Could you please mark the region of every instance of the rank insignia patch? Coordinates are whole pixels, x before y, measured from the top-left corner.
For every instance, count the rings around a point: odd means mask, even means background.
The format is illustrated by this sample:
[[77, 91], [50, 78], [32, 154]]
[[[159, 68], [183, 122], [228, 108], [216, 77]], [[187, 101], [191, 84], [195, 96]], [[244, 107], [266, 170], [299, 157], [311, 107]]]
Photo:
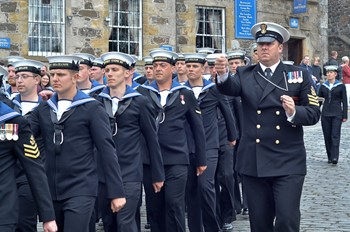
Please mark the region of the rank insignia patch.
[[33, 158], [35, 159], [39, 157], [40, 153], [40, 152], [37, 145], [35, 140], [33, 136], [31, 136], [30, 139], [30, 144], [23, 144], [24, 148], [24, 155], [28, 157]]

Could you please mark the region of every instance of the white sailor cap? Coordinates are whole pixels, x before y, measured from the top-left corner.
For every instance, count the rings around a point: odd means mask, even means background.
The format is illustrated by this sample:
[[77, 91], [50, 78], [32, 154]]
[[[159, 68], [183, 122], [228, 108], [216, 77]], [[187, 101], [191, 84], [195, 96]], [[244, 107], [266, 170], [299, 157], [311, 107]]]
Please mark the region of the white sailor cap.
[[162, 49], [155, 49], [150, 52], [150, 56], [153, 58], [153, 63], [159, 61], [167, 62], [174, 66], [175, 62], [175, 61], [178, 57], [179, 56], [175, 53], [174, 52]]
[[294, 65], [294, 61], [285, 60], [281, 62], [285, 63], [284, 64], [290, 65]]
[[95, 61], [96, 57], [90, 54], [86, 53], [75, 53], [71, 55], [76, 56], [77, 56], [81, 58], [80, 63], [80, 64], [84, 64], [89, 66], [92, 67], [92, 63], [94, 59]]
[[206, 62], [206, 58], [207, 54], [201, 53], [187, 53], [189, 54], [184, 54], [185, 58], [185, 63], [198, 63], [205, 64]]
[[245, 56], [246, 52], [242, 50], [236, 50], [234, 51], [229, 52], [225, 55], [227, 55], [227, 59], [229, 60], [238, 59], [245, 60]]
[[12, 64], [15, 68], [15, 73], [22, 72], [31, 72], [35, 74], [41, 75], [41, 74], [40, 70], [42, 66], [44, 66], [45, 65], [41, 62], [34, 60], [23, 60], [15, 62]]
[[195, 49], [197, 50], [197, 53], [212, 54], [216, 51], [215, 50], [214, 48], [206, 47], [202, 47], [204, 48], [199, 48]]
[[59, 56], [51, 56], [45, 57], [48, 59], [49, 63], [49, 68], [50, 70], [57, 69], [67, 69], [72, 70], [79, 71], [79, 65], [81, 58], [82, 57], [70, 55], [61, 55]]
[[152, 57], [151, 57], [147, 56], [149, 57], [144, 57], [143, 59], [145, 67], [147, 65], [152, 65], [153, 61]]
[[133, 59], [133, 63], [130, 65], [133, 67], [135, 67], [138, 60], [138, 57], [135, 55], [130, 55], [132, 58]]
[[185, 61], [185, 58], [184, 54], [179, 53], [177, 54], [178, 56], [175, 61], [177, 62], [180, 61]]
[[338, 69], [339, 67], [335, 65], [329, 65], [324, 67], [326, 71], [326, 72], [331, 71], [332, 71], [338, 72]]
[[105, 66], [109, 65], [110, 64], [116, 64], [121, 66], [129, 70], [132, 68], [132, 63], [133, 65], [134, 59], [129, 54], [118, 52], [109, 52], [102, 55], [101, 58], [103, 61]]
[[251, 48], [253, 52], [257, 51], [257, 43], [253, 43], [251, 46]]
[[223, 54], [218, 53], [214, 53], [212, 54], [208, 54], [206, 57], [207, 61], [209, 66], [214, 66], [215, 64], [215, 62], [216, 58], [217, 58]]
[[251, 29], [251, 34], [256, 38], [256, 42], [259, 43], [270, 43], [276, 40], [282, 44], [288, 41], [290, 37], [289, 31], [287, 29], [280, 25], [275, 23], [269, 22], [262, 22], [255, 24]]
[[6, 58], [8, 62], [8, 65], [7, 66], [9, 67], [13, 65], [11, 64], [17, 61], [24, 60], [24, 58], [19, 56], [10, 56], [6, 57]]
[[102, 59], [101, 58], [97, 58], [92, 61], [92, 66], [96, 66], [102, 68], [104, 68], [104, 63]]
[[[8, 72], [4, 67], [0, 66], [0, 77], [3, 76], [7, 76], [8, 74]], [[0, 85], [2, 84], [1, 82]]]

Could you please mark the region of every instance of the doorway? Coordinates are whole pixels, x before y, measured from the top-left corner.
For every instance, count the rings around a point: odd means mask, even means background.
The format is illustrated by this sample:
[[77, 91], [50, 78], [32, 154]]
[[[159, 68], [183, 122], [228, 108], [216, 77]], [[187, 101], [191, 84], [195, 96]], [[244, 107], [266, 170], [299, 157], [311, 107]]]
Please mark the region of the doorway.
[[303, 52], [302, 45], [302, 39], [295, 39], [291, 38], [287, 43], [286, 45], [287, 45], [283, 52], [283, 57], [288, 58], [284, 60], [294, 61], [294, 65], [298, 66], [301, 62], [303, 58], [303, 55], [302, 50]]

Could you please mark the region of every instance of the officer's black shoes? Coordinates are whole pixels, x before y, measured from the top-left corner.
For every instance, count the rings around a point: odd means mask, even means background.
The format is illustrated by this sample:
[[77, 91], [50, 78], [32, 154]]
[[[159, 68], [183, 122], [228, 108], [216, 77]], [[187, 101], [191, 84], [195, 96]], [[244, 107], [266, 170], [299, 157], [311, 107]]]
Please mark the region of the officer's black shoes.
[[149, 223], [146, 223], [144, 227], [146, 229], [151, 229], [151, 227]]
[[249, 212], [247, 208], [244, 208], [242, 214], [243, 215], [249, 215]]
[[223, 232], [227, 231], [231, 231], [233, 228], [232, 224], [230, 223], [224, 223], [223, 228], [222, 226], [222, 230]]
[[337, 159], [333, 159], [332, 162], [332, 164], [337, 164], [338, 162], [338, 160]]
[[328, 163], [332, 163], [332, 160], [328, 160]]
[[240, 209], [235, 211], [237, 212], [236, 213], [237, 215], [242, 213], [242, 210]]

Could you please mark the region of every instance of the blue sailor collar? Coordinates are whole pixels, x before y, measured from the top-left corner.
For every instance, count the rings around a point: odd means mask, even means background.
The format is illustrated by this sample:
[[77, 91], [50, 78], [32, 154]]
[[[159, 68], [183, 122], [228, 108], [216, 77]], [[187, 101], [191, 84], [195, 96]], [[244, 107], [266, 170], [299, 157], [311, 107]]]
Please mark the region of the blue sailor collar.
[[6, 90], [6, 92], [9, 96], [10, 95], [12, 94], [11, 87], [10, 85]]
[[[188, 86], [182, 85], [176, 81], [173, 80], [172, 83], [171, 87], [169, 91], [171, 93], [176, 91], [180, 89], [185, 89], [183, 88], [191, 90]], [[151, 84], [147, 85], [143, 85], [143, 87], [152, 91], [158, 94], [160, 93], [158, 86], [156, 82], [157, 81], [153, 81]]]
[[138, 88], [138, 87], [141, 85], [133, 80], [132, 83], [131, 89], [132, 87], [134, 90]]
[[[209, 89], [215, 86], [215, 83], [212, 82], [203, 78], [202, 77], [203, 81], [203, 87], [201, 92], [204, 92]], [[185, 86], [188, 86], [192, 91], [192, 87], [189, 82], [189, 81], [186, 81]]]
[[[21, 98], [19, 93], [12, 101], [13, 104], [17, 106], [21, 111], [22, 109], [21, 102], [22, 104]], [[38, 102], [37, 100], [38, 105], [42, 102], [42, 98], [39, 94], [38, 97]]]
[[134, 74], [132, 78], [133, 81], [135, 81], [141, 78], [142, 77], [143, 77], [140, 73], [134, 72]]
[[20, 114], [15, 111], [5, 104], [6, 103], [0, 102], [0, 124], [2, 124], [6, 122], [6, 121], [18, 116], [20, 116]]
[[[126, 86], [126, 90], [123, 96], [120, 100], [124, 100], [130, 98], [137, 97], [142, 95], [139, 93], [131, 87], [127, 85]], [[100, 97], [110, 99], [108, 100], [112, 100], [111, 96], [110, 95], [110, 87], [107, 86], [99, 95]]]
[[341, 85], [343, 83], [338, 80], [335, 80], [335, 81], [332, 87], [331, 86], [328, 80], [323, 83], [323, 84], [327, 89], [331, 90], [331, 89], [336, 87], [337, 86]]
[[102, 89], [105, 88], [105, 85], [99, 83], [95, 80], [92, 80], [91, 83], [92, 85], [90, 90], [89, 93], [90, 94], [97, 91]]
[[[77, 92], [72, 101], [72, 103], [70, 107], [68, 107], [67, 111], [73, 108], [86, 103], [88, 102], [95, 101], [95, 99], [87, 95], [81, 91], [79, 90], [77, 90]], [[52, 108], [55, 111], [53, 112], [57, 112], [58, 101], [58, 97], [57, 93], [54, 93], [54, 94], [47, 102], [51, 109]]]

